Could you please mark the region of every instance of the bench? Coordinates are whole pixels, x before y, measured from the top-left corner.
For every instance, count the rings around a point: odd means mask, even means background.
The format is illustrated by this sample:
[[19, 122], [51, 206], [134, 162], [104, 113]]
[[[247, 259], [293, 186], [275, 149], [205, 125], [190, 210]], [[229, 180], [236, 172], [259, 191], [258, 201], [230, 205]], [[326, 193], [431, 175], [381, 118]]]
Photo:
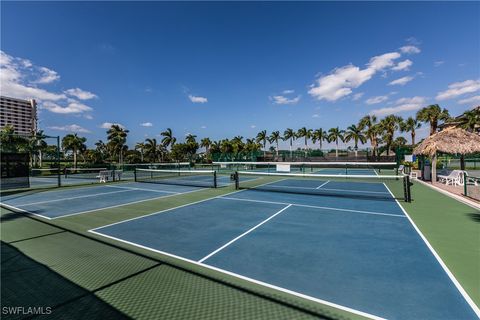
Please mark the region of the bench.
[[447, 185], [456, 185], [454, 186], [460, 185], [464, 185], [464, 171], [460, 170], [454, 170], [447, 175], [437, 175], [439, 182], [445, 183]]

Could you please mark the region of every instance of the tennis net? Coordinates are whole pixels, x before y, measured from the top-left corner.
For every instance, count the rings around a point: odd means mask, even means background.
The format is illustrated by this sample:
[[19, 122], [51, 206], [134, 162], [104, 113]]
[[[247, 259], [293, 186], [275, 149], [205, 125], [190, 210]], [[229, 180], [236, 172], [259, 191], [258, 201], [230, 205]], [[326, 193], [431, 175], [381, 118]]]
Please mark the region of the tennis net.
[[208, 187], [217, 188], [217, 178], [216, 171], [212, 170], [172, 170], [150, 169], [143, 169], [135, 168], [135, 182], [140, 182], [166, 184], [203, 187]]
[[107, 171], [107, 168], [65, 168], [65, 178], [69, 178], [88, 179], [95, 179], [99, 177], [101, 171]]
[[363, 199], [386, 200], [402, 200], [407, 202], [411, 202], [411, 184], [408, 176], [400, 175], [343, 175], [333, 174], [331, 175], [295, 173], [272, 173], [241, 171], [235, 172], [235, 179], [236, 189], [246, 189], [262, 191], [291, 193]]
[[398, 166], [396, 162], [214, 162], [213, 165], [219, 166], [219, 170], [230, 171], [246, 171], [282, 173], [304, 173], [325, 174], [360, 175], [396, 175]]

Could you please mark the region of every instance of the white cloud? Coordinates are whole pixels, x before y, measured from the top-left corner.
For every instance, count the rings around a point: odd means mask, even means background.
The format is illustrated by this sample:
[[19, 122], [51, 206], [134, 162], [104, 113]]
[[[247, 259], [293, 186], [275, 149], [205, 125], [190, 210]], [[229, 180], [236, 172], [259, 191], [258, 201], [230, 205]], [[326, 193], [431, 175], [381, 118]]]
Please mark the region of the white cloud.
[[[47, 84], [55, 81], [60, 79], [60, 77], [57, 72], [56, 72], [45, 67], [39, 67], [38, 69], [40, 73], [40, 74], [39, 78], [34, 81], [34, 83], [43, 84]], [[33, 65], [30, 63], [25, 64], [24, 62], [24, 66], [27, 65], [30, 67]]]
[[421, 50], [417, 47], [412, 45], [408, 45], [400, 48], [400, 50], [402, 53], [409, 54], [417, 54], [421, 52]]
[[460, 104], [480, 104], [480, 95], [475, 95], [477, 96], [474, 96], [460, 100], [460, 101], [457, 102]]
[[281, 93], [286, 95], [287, 94], [291, 94], [295, 92], [294, 90], [285, 90]]
[[476, 92], [480, 90], [480, 80], [465, 80], [467, 81], [453, 83], [449, 85], [447, 90], [438, 93], [436, 97], [437, 100], [445, 100], [454, 98], [467, 93], [471, 93]]
[[359, 92], [361, 93], [357, 93], [353, 95], [352, 100], [355, 101], [359, 100], [364, 94], [363, 92]]
[[208, 99], [204, 97], [198, 96], [188, 95], [189, 98], [191, 102], [196, 103], [203, 103], [201, 104], [208, 102]]
[[78, 125], [74, 124], [70, 125], [58, 126], [50, 126], [47, 128], [54, 130], [71, 132], [78, 133], [90, 133], [90, 131]]
[[203, 125], [199, 128], [204, 129], [208, 128], [206, 127], [208, 126]]
[[365, 101], [367, 105], [377, 104], [385, 101], [388, 100], [388, 96], [377, 96], [370, 98]]
[[154, 125], [150, 122], [143, 122], [145, 123], [141, 123], [140, 126], [147, 127], [151, 127]]
[[409, 70], [409, 69], [411, 65], [412, 67], [413, 63], [411, 60], [407, 59], [406, 60], [399, 62], [396, 66], [392, 67], [392, 70], [396, 71], [400, 71], [405, 70], [405, 71]]
[[249, 127], [253, 129], [256, 128], [256, 125], [253, 124]]
[[395, 106], [372, 110], [369, 114], [374, 114], [380, 116], [399, 113], [409, 111], [413, 111], [418, 110], [424, 106], [426, 99], [425, 97], [416, 96], [411, 98], [401, 98], [395, 101]]
[[97, 98], [98, 97], [94, 94], [88, 91], [85, 91], [79, 88], [75, 88], [73, 89], [69, 89], [65, 91], [65, 93], [71, 96], [73, 96], [81, 100], [87, 100], [95, 98]]
[[[60, 93], [49, 91], [40, 87], [41, 85], [48, 84], [61, 78], [55, 71], [48, 68], [34, 65], [30, 60], [11, 56], [0, 50], [0, 81], [1, 85], [0, 90], [1, 95], [24, 99], [36, 99], [40, 110], [41, 108], [55, 113], [70, 114], [89, 112], [94, 109], [70, 98], [64, 93]], [[78, 89], [69, 89], [82, 96], [86, 93], [91, 94], [91, 93]]]
[[301, 97], [300, 95], [294, 98], [290, 98], [280, 95], [275, 95], [277, 96], [272, 96], [268, 98], [275, 104], [285, 105], [288, 104], [295, 104], [299, 102]]
[[319, 114], [314, 114], [313, 113], [312, 118], [319, 118], [320, 117]]
[[71, 100], [72, 101], [68, 102], [67, 106], [60, 106], [59, 104], [49, 101], [44, 102], [41, 107], [41, 109], [45, 109], [49, 111], [54, 113], [65, 114], [73, 114], [87, 112], [94, 110], [90, 107], [81, 103]]
[[400, 85], [402, 86], [411, 81], [415, 78], [411, 76], [406, 76], [392, 81], [388, 84], [391, 85]]
[[106, 129], [110, 129], [112, 125], [117, 125], [121, 127], [121, 128], [125, 128], [124, 126], [118, 123], [105, 122], [100, 125], [100, 128]]
[[313, 97], [319, 100], [335, 101], [352, 93], [352, 89], [356, 88], [372, 78], [376, 73], [394, 65], [394, 60], [399, 58], [401, 55], [397, 52], [392, 52], [371, 58], [365, 69], [361, 69], [355, 65], [351, 64], [335, 69], [328, 75], [319, 77], [308, 92]]
[[442, 65], [446, 62], [444, 61], [439, 60], [441, 61], [436, 61], [434, 62], [434, 66], [437, 67]]
[[88, 114], [85, 114], [84, 117], [85, 118], [89, 120], [92, 120], [93, 118], [93, 116]]

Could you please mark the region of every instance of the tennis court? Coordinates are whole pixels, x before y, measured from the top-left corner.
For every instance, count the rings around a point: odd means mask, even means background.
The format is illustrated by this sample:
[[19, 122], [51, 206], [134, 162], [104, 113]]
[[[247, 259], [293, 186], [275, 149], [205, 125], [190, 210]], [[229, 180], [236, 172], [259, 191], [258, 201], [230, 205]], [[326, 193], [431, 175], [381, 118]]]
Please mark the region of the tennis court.
[[147, 185], [140, 183], [131, 182], [122, 184], [102, 185], [81, 188], [58, 190], [54, 190], [42, 192], [10, 195], [2, 197], [2, 204], [38, 215], [48, 219], [52, 219], [95, 211], [159, 198], [187, 193], [202, 190], [202, 188], [197, 187], [174, 185], [152, 184]]
[[347, 181], [343, 178], [281, 177], [261, 175], [255, 178], [252, 173], [245, 173], [238, 187], [242, 190], [94, 229], [90, 232], [139, 247], [151, 250], [272, 288], [372, 318], [473, 319], [477, 316], [452, 277], [446, 270], [436, 254], [401, 206], [401, 181], [393, 178], [356, 180]]

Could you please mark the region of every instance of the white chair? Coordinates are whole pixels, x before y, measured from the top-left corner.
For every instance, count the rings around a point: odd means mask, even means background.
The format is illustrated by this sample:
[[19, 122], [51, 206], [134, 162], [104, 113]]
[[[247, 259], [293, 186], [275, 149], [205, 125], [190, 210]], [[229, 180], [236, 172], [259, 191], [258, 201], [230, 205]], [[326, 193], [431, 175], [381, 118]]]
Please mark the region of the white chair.
[[[418, 175], [417, 172], [410, 169], [410, 172], [409, 177], [412, 179], [418, 179]], [[406, 175], [405, 171], [405, 167], [404, 165], [400, 165], [398, 168], [398, 173], [404, 175]]]
[[453, 185], [455, 186], [460, 185], [464, 185], [464, 171], [460, 170], [454, 170], [447, 175], [437, 175], [437, 178], [438, 176], [440, 182], [444, 183], [447, 185]]
[[96, 176], [99, 178], [99, 182], [101, 183], [105, 183], [108, 182], [108, 179], [111, 173], [111, 171], [109, 170], [99, 171], [99, 176]]

